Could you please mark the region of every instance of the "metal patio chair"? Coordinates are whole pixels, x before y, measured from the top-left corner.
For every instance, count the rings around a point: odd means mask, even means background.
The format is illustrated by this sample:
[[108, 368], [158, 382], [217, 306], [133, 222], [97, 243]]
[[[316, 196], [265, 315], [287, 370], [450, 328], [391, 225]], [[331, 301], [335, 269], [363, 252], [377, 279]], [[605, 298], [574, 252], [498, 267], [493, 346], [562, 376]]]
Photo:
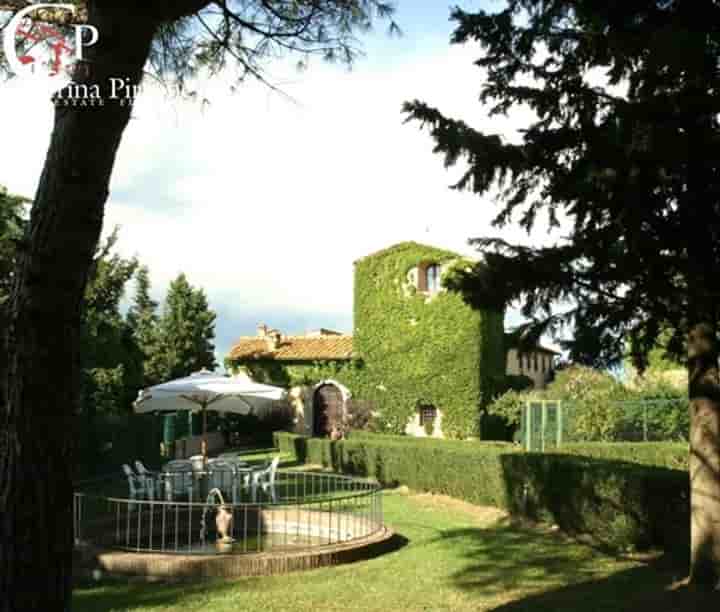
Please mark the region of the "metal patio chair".
[[193, 467], [191, 462], [186, 460], [172, 460], [164, 466], [164, 472], [162, 476], [164, 483], [166, 501], [171, 501], [175, 498], [181, 496], [187, 496], [189, 501], [192, 499], [193, 485]]

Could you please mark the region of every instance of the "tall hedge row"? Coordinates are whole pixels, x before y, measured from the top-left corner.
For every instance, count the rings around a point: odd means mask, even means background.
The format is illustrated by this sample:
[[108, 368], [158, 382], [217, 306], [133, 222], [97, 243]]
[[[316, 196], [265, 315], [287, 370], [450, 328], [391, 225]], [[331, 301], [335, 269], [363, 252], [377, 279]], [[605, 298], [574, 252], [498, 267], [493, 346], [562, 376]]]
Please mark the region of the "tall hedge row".
[[614, 460], [618, 460], [658, 467], [663, 467], [680, 470], [688, 470], [689, 462], [689, 443], [669, 442], [653, 442], [633, 443], [621, 442], [613, 443], [589, 442], [587, 443], [565, 443], [556, 451], [562, 453]]
[[514, 515], [553, 522], [566, 532], [589, 535], [594, 542], [613, 550], [663, 548], [668, 552], [685, 557], [689, 540], [689, 481], [687, 471], [597, 457], [556, 454], [522, 453], [517, 446], [508, 444], [431, 440], [367, 435], [336, 442], [276, 431], [275, 442], [280, 451], [293, 454], [300, 461], [330, 467], [337, 471], [376, 478], [385, 485], [403, 484], [413, 489], [449, 495], [473, 503], [505, 508]]

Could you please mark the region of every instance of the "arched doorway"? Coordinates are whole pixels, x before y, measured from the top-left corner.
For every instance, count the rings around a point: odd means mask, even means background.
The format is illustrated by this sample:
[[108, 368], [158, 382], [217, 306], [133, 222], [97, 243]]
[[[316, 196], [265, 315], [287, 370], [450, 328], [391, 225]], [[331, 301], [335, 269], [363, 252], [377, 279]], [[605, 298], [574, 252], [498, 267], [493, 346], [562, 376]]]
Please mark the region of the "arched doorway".
[[341, 391], [337, 386], [330, 384], [324, 384], [316, 389], [313, 399], [313, 435], [318, 436], [325, 436], [329, 435], [333, 424], [339, 423], [342, 418], [343, 404], [343, 397]]

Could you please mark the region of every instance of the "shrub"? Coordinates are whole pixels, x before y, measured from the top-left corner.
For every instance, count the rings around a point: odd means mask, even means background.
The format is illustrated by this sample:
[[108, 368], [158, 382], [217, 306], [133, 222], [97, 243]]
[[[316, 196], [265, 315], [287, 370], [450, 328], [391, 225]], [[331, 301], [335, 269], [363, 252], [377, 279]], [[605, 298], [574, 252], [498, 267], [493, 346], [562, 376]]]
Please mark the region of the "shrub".
[[503, 477], [508, 487], [509, 512], [537, 520], [550, 520], [568, 533], [589, 535], [594, 542], [612, 550], [640, 550], [652, 547], [664, 548], [666, 552], [685, 557], [688, 549], [690, 516], [689, 503], [689, 481], [688, 472], [593, 457], [582, 457], [558, 454], [520, 453], [502, 455]]
[[583, 366], [573, 366], [557, 373], [555, 380], [547, 388], [543, 394], [548, 398], [566, 401], [566, 411], [567, 435], [569, 439], [580, 441], [610, 441], [616, 439], [616, 432], [621, 422], [623, 409], [617, 402], [626, 399], [627, 391], [622, 384], [608, 374]]
[[488, 406], [487, 410], [488, 414], [494, 416], [502, 418], [507, 426], [515, 430], [520, 426], [523, 405], [524, 406], [530, 395], [513, 390], [509, 390], [497, 398]]
[[583, 367], [574, 366], [558, 373], [557, 379], [541, 394], [549, 399], [562, 400], [565, 405], [565, 440], [577, 442], [604, 441], [687, 440], [689, 433], [689, 416], [685, 394], [665, 381], [655, 378], [637, 379], [632, 387], [626, 387], [607, 374]]
[[503, 506], [504, 489], [499, 479], [499, 457], [502, 453], [516, 452], [517, 447], [508, 443], [447, 440], [376, 434], [353, 432], [347, 440], [333, 442], [323, 438], [309, 438], [277, 431], [274, 438], [279, 451], [292, 453], [300, 460], [303, 455], [305, 461], [341, 471], [376, 478], [379, 482], [388, 485], [404, 484], [414, 489], [446, 494], [480, 504]]
[[110, 474], [121, 475], [120, 466], [124, 463], [130, 463], [139, 459], [152, 468], [159, 467], [161, 461], [160, 444], [162, 437], [162, 420], [154, 415], [133, 415], [96, 415], [93, 419], [82, 416], [76, 417], [74, 425], [77, 444], [75, 455], [75, 479], [86, 479]]
[[[685, 554], [687, 548], [689, 519], [689, 481], [687, 471], [608, 459], [616, 450], [598, 451], [604, 447], [614, 449], [617, 445], [580, 445], [575, 448], [597, 456], [575, 456], [561, 453], [551, 454], [523, 453], [514, 445], [496, 442], [454, 441], [371, 434], [359, 431], [343, 442], [308, 438], [276, 431], [275, 444], [281, 451], [293, 453], [298, 459], [331, 467], [337, 471], [376, 478], [381, 483], [390, 485], [403, 484], [413, 489], [448, 495], [474, 503], [505, 508], [514, 514], [537, 520], [549, 520], [571, 533], [589, 534], [595, 542], [614, 550], [643, 549], [649, 547], [662, 547], [669, 552]], [[652, 456], [676, 457], [679, 450], [671, 445], [655, 445], [655, 450], [638, 451], [638, 456], [649, 462]], [[624, 447], [642, 446], [625, 443]]]
[[649, 377], [642, 379], [638, 379], [634, 388], [630, 391], [629, 399], [638, 404], [629, 406], [626, 415], [627, 427], [632, 433], [646, 435], [648, 440], [666, 440], [689, 441], [690, 418], [687, 391], [683, 389], [679, 389], [663, 379]]
[[493, 400], [486, 408], [481, 420], [481, 435], [484, 440], [498, 439], [503, 440], [513, 440], [516, 432], [520, 427], [522, 408], [526, 401], [534, 397], [539, 397], [540, 393], [532, 390], [534, 384], [531, 379], [523, 375], [507, 375], [501, 379], [496, 388], [498, 392]]
[[365, 400], [353, 398], [347, 400], [345, 406], [345, 410], [334, 410], [327, 413], [326, 432], [332, 440], [346, 438], [351, 432], [364, 430], [371, 431], [377, 427], [377, 422], [374, 416], [375, 412], [375, 403]]

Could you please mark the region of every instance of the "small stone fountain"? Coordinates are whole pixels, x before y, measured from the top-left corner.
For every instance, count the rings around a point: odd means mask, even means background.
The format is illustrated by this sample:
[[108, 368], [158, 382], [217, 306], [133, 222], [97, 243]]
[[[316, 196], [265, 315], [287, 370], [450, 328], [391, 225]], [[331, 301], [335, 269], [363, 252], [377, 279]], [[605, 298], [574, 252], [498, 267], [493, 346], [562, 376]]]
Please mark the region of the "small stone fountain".
[[207, 529], [206, 516], [214, 497], [219, 498], [219, 505], [217, 508], [215, 521], [218, 538], [216, 542], [216, 549], [221, 553], [228, 553], [232, 551], [232, 544], [236, 541], [229, 534], [232, 530], [233, 516], [230, 508], [226, 503], [219, 488], [213, 488], [208, 495], [201, 522], [200, 538], [204, 545]]

